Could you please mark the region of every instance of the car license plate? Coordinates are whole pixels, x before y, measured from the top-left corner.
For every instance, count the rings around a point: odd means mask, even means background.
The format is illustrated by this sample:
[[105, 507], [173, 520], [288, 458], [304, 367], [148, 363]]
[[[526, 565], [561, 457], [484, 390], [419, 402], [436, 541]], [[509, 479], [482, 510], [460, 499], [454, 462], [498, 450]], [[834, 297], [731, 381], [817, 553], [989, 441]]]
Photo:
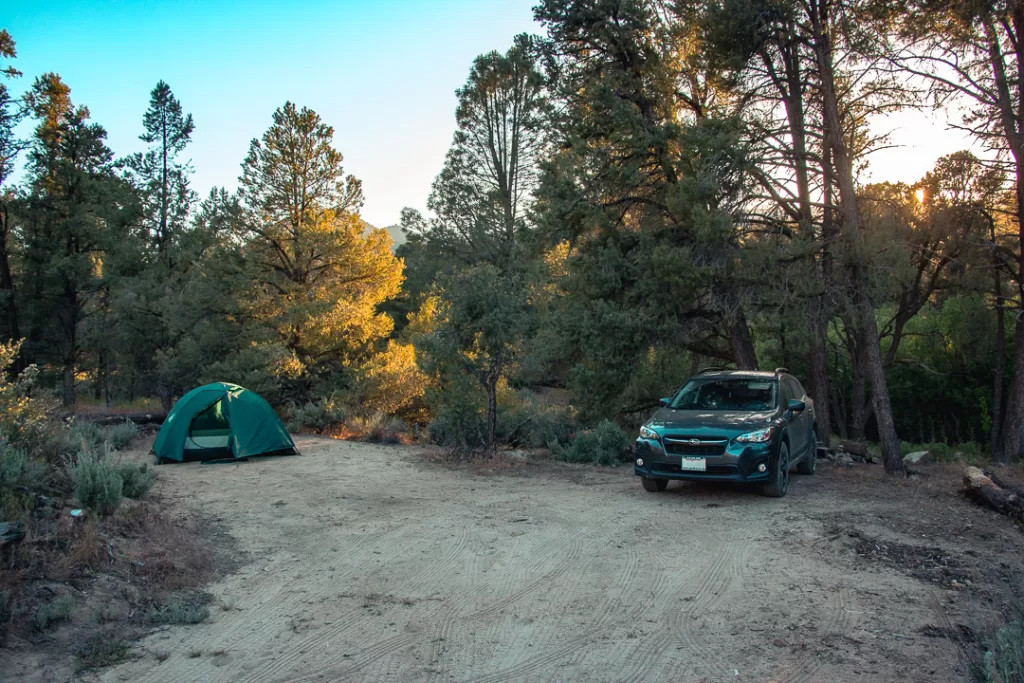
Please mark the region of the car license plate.
[[702, 472], [706, 471], [706, 460], [702, 457], [682, 457], [681, 462], [681, 470], [686, 471], [698, 471]]

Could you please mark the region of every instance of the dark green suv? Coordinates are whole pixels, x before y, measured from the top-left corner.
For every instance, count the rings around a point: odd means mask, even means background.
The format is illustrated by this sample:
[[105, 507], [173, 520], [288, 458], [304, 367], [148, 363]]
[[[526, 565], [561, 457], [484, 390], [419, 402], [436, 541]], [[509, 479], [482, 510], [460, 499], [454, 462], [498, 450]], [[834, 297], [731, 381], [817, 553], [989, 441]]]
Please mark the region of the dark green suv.
[[765, 495], [782, 498], [788, 490], [790, 469], [795, 465], [801, 474], [814, 474], [817, 446], [814, 405], [797, 379], [784, 368], [773, 371], [731, 371], [708, 367], [692, 378], [673, 397], [660, 400], [662, 406], [640, 430], [635, 449], [635, 474], [640, 476], [644, 488], [651, 492], [662, 492], [670, 479], [748, 482], [762, 483]]

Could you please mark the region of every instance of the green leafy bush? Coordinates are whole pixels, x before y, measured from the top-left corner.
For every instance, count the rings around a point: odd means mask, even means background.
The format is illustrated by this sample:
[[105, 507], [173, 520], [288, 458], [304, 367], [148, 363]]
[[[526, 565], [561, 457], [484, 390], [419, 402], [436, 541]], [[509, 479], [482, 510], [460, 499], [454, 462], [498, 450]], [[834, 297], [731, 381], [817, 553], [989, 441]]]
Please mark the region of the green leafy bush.
[[107, 428], [103, 434], [104, 440], [115, 450], [123, 450], [139, 437], [140, 431], [138, 427], [135, 423], [128, 421]]
[[318, 434], [322, 433], [330, 427], [344, 422], [347, 412], [342, 404], [334, 398], [321, 398], [321, 399], [298, 406], [292, 408], [288, 423], [288, 429], [293, 432], [297, 432], [308, 429]]
[[74, 601], [71, 595], [63, 595], [39, 606], [32, 618], [32, 625], [34, 629], [40, 632], [44, 631], [54, 624], [64, 621], [69, 621], [74, 607]]
[[71, 478], [75, 486], [75, 494], [81, 504], [103, 516], [111, 514], [121, 502], [123, 493], [123, 480], [118, 467], [107, 452], [97, 455], [83, 444], [83, 449], [78, 453], [77, 461], [70, 465]]
[[132, 499], [139, 499], [146, 495], [156, 481], [156, 472], [148, 468], [147, 463], [140, 464], [125, 462], [121, 462], [116, 465], [116, 472], [122, 481], [122, 494], [126, 497]]
[[619, 426], [609, 420], [603, 420], [594, 429], [581, 432], [577, 434], [567, 448], [556, 443], [552, 443], [552, 451], [559, 459], [569, 462], [588, 462], [604, 465], [612, 465], [617, 464], [630, 445], [630, 438]]

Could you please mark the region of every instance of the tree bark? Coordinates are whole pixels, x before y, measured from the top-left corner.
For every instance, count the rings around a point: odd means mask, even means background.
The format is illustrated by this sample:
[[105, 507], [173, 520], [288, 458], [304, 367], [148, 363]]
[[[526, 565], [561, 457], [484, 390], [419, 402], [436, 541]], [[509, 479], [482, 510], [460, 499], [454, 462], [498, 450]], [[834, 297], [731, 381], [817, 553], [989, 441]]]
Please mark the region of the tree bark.
[[10, 266], [10, 261], [8, 247], [8, 240], [10, 233], [10, 219], [6, 203], [1, 203], [0, 208], [0, 291], [3, 326], [3, 335], [9, 341], [18, 341], [21, 337], [15, 295], [13, 278]]
[[[1001, 276], [999, 269], [998, 259], [993, 252], [995, 310], [997, 327], [995, 366], [993, 372], [993, 393], [991, 439], [990, 446], [992, 457], [997, 461], [1002, 461], [1005, 455], [1002, 450], [1003, 408], [1003, 387], [1005, 372], [1005, 314]], [[995, 231], [993, 226], [992, 232], [993, 246], [995, 243]]]
[[865, 360], [873, 391], [873, 403], [877, 420], [885, 470], [890, 474], [905, 474], [899, 441], [895, 429], [887, 383], [879, 345], [875, 308], [871, 298], [863, 235], [860, 228], [858, 204], [852, 166], [842, 129], [833, 65], [832, 47], [829, 36], [829, 22], [824, 4], [813, 2], [811, 14], [815, 53], [817, 58], [820, 81], [820, 93], [824, 115], [824, 138], [832, 153], [834, 174], [838, 185], [843, 237], [850, 247], [851, 266], [850, 270], [854, 297], [854, 313], [866, 338]]
[[730, 341], [735, 362], [738, 368], [744, 370], [757, 370], [757, 360], [752, 337], [746, 318], [742, 311], [737, 311], [730, 327]]
[[829, 386], [827, 356], [824, 344], [825, 334], [824, 316], [819, 309], [811, 312], [810, 347], [809, 359], [811, 395], [815, 400], [815, 416], [817, 424], [817, 440], [820, 445], [829, 446], [832, 427], [829, 403], [830, 391]]

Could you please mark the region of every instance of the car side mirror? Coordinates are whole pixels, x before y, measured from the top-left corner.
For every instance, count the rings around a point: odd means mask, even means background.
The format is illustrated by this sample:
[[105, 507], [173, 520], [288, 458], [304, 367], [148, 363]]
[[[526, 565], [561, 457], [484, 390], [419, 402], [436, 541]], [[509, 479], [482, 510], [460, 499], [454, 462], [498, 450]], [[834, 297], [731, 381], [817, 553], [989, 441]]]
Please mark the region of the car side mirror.
[[670, 404], [672, 399], [673, 398], [669, 397], [667, 398], [663, 398], [659, 399], [659, 403], [661, 407], [668, 407]]
[[789, 399], [787, 406], [788, 410], [794, 413], [798, 413], [802, 412], [806, 409], [806, 405], [804, 401], [793, 399]]

